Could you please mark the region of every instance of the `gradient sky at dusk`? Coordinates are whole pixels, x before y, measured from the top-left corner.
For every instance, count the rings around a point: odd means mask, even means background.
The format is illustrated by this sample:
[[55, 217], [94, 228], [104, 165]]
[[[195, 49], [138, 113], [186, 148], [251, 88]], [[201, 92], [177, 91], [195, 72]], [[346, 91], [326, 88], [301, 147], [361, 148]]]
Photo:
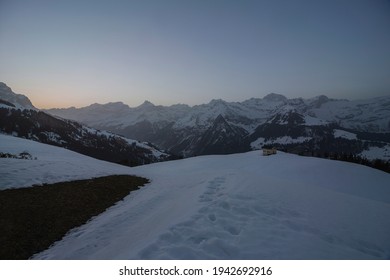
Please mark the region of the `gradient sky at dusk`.
[[296, 1], [288, 0], [230, 1], [226, 0], [172, 1], [157, 0], [123, 1], [38, 1], [0, 0], [0, 81], [4, 82], [16, 92], [28, 95], [38, 108], [82, 106], [97, 102], [123, 101], [131, 106], [137, 106], [147, 99], [155, 104], [168, 105], [176, 103], [198, 104], [219, 98], [229, 101], [241, 101], [253, 97], [262, 97], [271, 92], [283, 94], [288, 97], [311, 97], [322, 94], [337, 98], [357, 99], [390, 94], [390, 1], [382, 0], [314, 0]]

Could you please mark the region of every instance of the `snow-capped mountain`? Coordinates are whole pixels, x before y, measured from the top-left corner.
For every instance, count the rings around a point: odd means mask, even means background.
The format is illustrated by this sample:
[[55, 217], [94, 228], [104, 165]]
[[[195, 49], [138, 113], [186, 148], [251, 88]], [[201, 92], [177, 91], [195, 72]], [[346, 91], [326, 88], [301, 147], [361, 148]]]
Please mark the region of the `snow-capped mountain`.
[[27, 97], [13, 93], [11, 89], [4, 84], [0, 84], [0, 132], [53, 145], [62, 147], [87, 155], [100, 159], [132, 166], [166, 160], [171, 158], [169, 154], [161, 151], [149, 143], [144, 143], [113, 134], [109, 132], [95, 129], [79, 123], [50, 115], [35, 108]]
[[[312, 153], [338, 152], [360, 154], [374, 147], [384, 150], [380, 158], [386, 160], [390, 158], [384, 151], [390, 147], [390, 96], [354, 101], [331, 99], [323, 95], [308, 99], [299, 98], [289, 99], [282, 95], [272, 93], [262, 98], [254, 98], [241, 102], [228, 102], [221, 100], [213, 100], [209, 103], [191, 107], [186, 105], [156, 106], [147, 101], [138, 107], [132, 108], [120, 102], [102, 105], [96, 104], [82, 108], [56, 109], [46, 110], [51, 114], [76, 120], [97, 128], [110, 130], [141, 141], [149, 141], [173, 153], [185, 156], [239, 152], [259, 148], [266, 144], [279, 146], [285, 150], [307, 154]], [[336, 136], [335, 130], [340, 130], [357, 135], [355, 140]]]
[[0, 83], [0, 107], [4, 106], [2, 105], [9, 106], [15, 108], [34, 110], [37, 110], [30, 101], [27, 96], [21, 94], [17, 94], [12, 91], [10, 87], [8, 87], [5, 83], [1, 82]]
[[141, 121], [145, 121], [156, 124], [174, 123], [174, 129], [180, 129], [197, 126], [208, 126], [221, 114], [228, 122], [241, 127], [250, 133], [259, 125], [264, 123], [275, 115], [290, 112], [295, 112], [304, 116], [307, 124], [317, 124], [336, 123], [344, 128], [377, 133], [390, 132], [390, 96], [354, 101], [330, 99], [323, 95], [308, 99], [297, 98], [289, 99], [279, 94], [272, 93], [262, 98], [254, 98], [241, 102], [228, 102], [221, 100], [213, 100], [208, 103], [191, 107], [187, 105], [157, 106], [147, 101], [138, 107], [132, 108], [120, 102], [104, 104], [94, 104], [83, 108], [51, 109], [46, 111], [52, 114], [87, 123], [94, 126], [113, 127], [120, 129], [135, 125]]

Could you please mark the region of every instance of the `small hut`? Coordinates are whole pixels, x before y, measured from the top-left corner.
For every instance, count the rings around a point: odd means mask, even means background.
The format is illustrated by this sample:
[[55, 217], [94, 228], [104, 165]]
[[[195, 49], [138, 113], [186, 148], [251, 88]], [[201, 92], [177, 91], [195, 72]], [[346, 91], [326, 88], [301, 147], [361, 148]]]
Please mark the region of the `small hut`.
[[264, 148], [262, 149], [263, 153], [263, 156], [267, 156], [276, 154], [277, 152], [276, 148], [272, 147], [274, 148]]

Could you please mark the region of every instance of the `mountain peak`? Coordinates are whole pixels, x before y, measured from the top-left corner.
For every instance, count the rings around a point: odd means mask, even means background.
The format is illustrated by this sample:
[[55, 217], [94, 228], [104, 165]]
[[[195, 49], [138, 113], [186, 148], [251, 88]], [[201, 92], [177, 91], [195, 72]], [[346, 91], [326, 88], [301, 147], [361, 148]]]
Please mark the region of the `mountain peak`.
[[328, 102], [332, 99], [330, 99], [326, 96], [324, 95], [320, 95], [313, 98], [313, 101], [314, 99], [313, 106], [316, 108], [320, 108], [322, 105], [323, 104]]
[[313, 98], [319, 102], [324, 103], [329, 101], [330, 99], [325, 95], [318, 95], [320, 96], [315, 96], [317, 97]]
[[268, 122], [269, 123], [277, 124], [282, 125], [288, 125], [292, 126], [301, 125], [305, 123], [305, 119], [304, 116], [296, 112], [296, 110], [291, 110], [285, 112], [279, 113], [272, 117]]
[[0, 83], [0, 90], [3, 91], [12, 91], [10, 87], [8, 87], [5, 83], [1, 82]]
[[208, 103], [213, 104], [220, 104], [225, 103], [225, 101], [221, 99], [213, 99]]
[[142, 104], [137, 107], [139, 108], [143, 108], [154, 107], [155, 105], [151, 102], [147, 100], [145, 100]]
[[104, 105], [114, 108], [124, 108], [128, 109], [129, 107], [129, 106], [120, 101], [116, 102], [110, 102]]
[[0, 83], [0, 98], [4, 101], [6, 101], [13, 104], [14, 105], [19, 108], [36, 110], [36, 109], [32, 104], [31, 102], [25, 95], [19, 94], [14, 93], [11, 88], [6, 85], [5, 83], [1, 82]]
[[263, 99], [267, 101], [276, 102], [284, 101], [288, 99], [283, 95], [274, 93], [269, 93], [271, 94], [266, 95]]
[[215, 123], [222, 123], [220, 122], [225, 123], [226, 123], [226, 121], [224, 117], [220, 114], [216, 117], [216, 118], [214, 122]]

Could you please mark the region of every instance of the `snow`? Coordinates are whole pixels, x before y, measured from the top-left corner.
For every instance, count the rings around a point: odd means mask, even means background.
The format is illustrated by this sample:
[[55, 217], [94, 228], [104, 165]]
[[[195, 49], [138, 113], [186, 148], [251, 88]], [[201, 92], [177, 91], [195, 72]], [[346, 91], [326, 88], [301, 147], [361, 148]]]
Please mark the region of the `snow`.
[[131, 139], [120, 136], [117, 135], [107, 131], [96, 130], [92, 128], [89, 128], [84, 126], [83, 128], [87, 130], [87, 131], [91, 133], [95, 133], [98, 135], [104, 136], [107, 138], [113, 137], [120, 138], [126, 142], [131, 145], [134, 144], [138, 147], [148, 150], [153, 154], [153, 156], [157, 158], [157, 159], [165, 157], [169, 155], [163, 152], [162, 152], [151, 146], [146, 142], [140, 142], [136, 140]]
[[128, 173], [128, 169], [122, 166], [102, 161], [61, 148], [7, 135], [0, 134], [0, 152], [14, 154], [18, 154], [25, 151], [31, 154], [33, 158], [37, 157], [37, 160], [28, 160], [0, 158], [0, 189], [24, 187], [28, 187], [35, 184], [50, 183], [88, 178], [109, 175], [117, 173], [122, 174]]
[[303, 143], [312, 139], [311, 137], [305, 137], [301, 136], [296, 138], [292, 138], [291, 136], [282, 136], [284, 137], [280, 137], [273, 139], [265, 140], [265, 138], [261, 137], [254, 141], [250, 144], [252, 149], [261, 149], [263, 145], [280, 144], [290, 144]]
[[346, 131], [338, 129], [334, 129], [333, 133], [335, 138], [342, 138], [350, 140], [357, 140], [357, 135], [353, 133]]
[[309, 126], [324, 125], [328, 124], [329, 122], [307, 115], [304, 116], [305, 120], [305, 124]]
[[265, 142], [265, 138], [261, 137], [256, 140], [252, 142], [251, 143], [250, 145], [252, 149], [261, 149], [263, 145], [264, 145], [266, 141]]
[[259, 151], [223, 156], [205, 156], [129, 168], [96, 160], [62, 149], [8, 136], [0, 135], [1, 151], [16, 152], [27, 149], [37, 160], [18, 160], [0, 159], [1, 175], [0, 180], [2, 187], [20, 186], [31, 180], [45, 182], [53, 180], [44, 174], [51, 171], [56, 180], [72, 179], [82, 176], [96, 176], [100, 174], [134, 174], [151, 179], [151, 183], [136, 191], [86, 224], [69, 232], [64, 238], [45, 251], [35, 255], [35, 259], [390, 259], [390, 174], [366, 167], [350, 163], [303, 157], [280, 152], [272, 157], [263, 157]]
[[282, 96], [273, 94], [264, 99], [254, 98], [241, 102], [228, 102], [221, 100], [213, 100], [206, 104], [197, 105], [191, 107], [187, 105], [157, 106], [150, 104], [146, 106], [141, 105], [133, 109], [122, 103], [95, 104], [82, 108], [57, 109], [45, 110], [47, 112], [84, 123], [94, 127], [101, 127], [117, 129], [123, 129], [129, 126], [134, 125], [142, 121], [148, 121], [155, 125], [165, 126], [173, 122], [173, 129], [179, 130], [195, 128], [200, 130], [211, 125], [218, 115], [222, 115], [230, 123], [244, 129], [249, 133], [253, 133], [256, 127], [268, 121], [278, 114], [284, 114], [294, 111], [302, 115], [305, 119], [305, 124], [309, 126], [325, 125], [331, 123], [336, 123], [343, 127], [351, 129], [372, 132], [388, 132], [390, 120], [390, 96], [351, 101], [328, 99], [325, 95], [310, 99], [287, 99]]
[[1, 99], [10, 103], [15, 106], [15, 107], [2, 104], [0, 108], [9, 108], [18, 109], [25, 110], [23, 109], [33, 110], [37, 110], [32, 104], [31, 102], [25, 95], [19, 94], [14, 93], [11, 88], [6, 85], [5, 83], [1, 82], [0, 83], [0, 99]]
[[389, 106], [390, 96], [385, 96], [363, 100], [356, 100], [352, 101], [344, 100], [331, 100], [323, 104], [317, 108], [313, 108], [308, 111], [309, 114], [315, 116], [320, 119], [330, 122], [336, 122], [342, 127], [356, 130], [372, 132], [388, 132], [389, 130], [390, 115]]
[[8, 105], [1, 103], [0, 104], [0, 108], [11, 109], [15, 109], [15, 107], [12, 107]]
[[42, 132], [42, 134], [46, 135], [49, 140], [53, 142], [60, 143], [58, 144], [63, 144], [67, 142], [63, 140], [61, 140], [61, 136], [56, 133], [52, 132]]
[[114, 138], [119, 138], [131, 145], [133, 144], [137, 146], [138, 147], [148, 150], [152, 153], [152, 155], [158, 159], [163, 159], [163, 158], [168, 156], [169, 155], [151, 146], [146, 142], [140, 142], [136, 140], [131, 139], [120, 136], [104, 130], [96, 130], [96, 129], [85, 126], [83, 126], [83, 130], [88, 132], [92, 134], [96, 134], [100, 136], [103, 136], [107, 138], [116, 137]]
[[389, 146], [388, 144], [383, 147], [370, 147], [359, 154], [361, 156], [370, 160], [380, 159], [382, 160], [389, 161], [390, 159], [390, 144]]

